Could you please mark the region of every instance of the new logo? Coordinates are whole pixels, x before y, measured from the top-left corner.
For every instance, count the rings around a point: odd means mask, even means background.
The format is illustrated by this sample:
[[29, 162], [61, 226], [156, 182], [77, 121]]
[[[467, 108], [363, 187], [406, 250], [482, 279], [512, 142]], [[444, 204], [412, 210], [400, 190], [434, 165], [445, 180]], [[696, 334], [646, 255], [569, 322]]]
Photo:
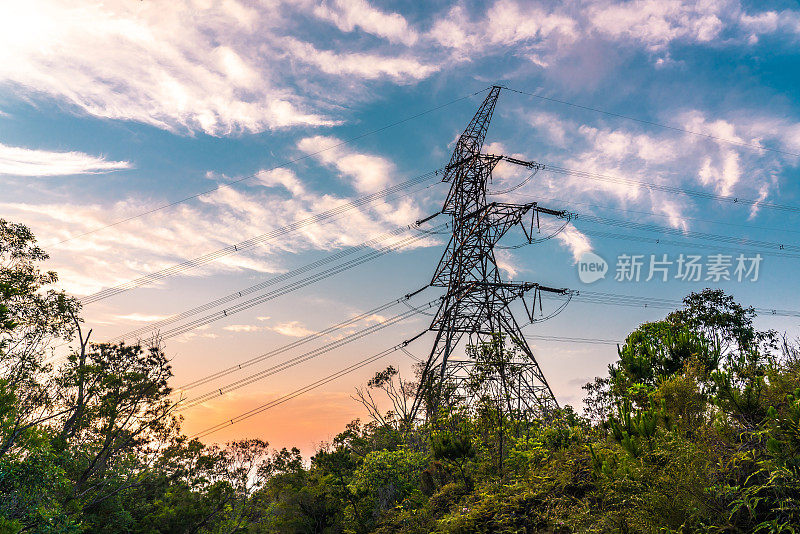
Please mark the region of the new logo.
[[582, 254], [578, 260], [577, 264], [578, 268], [578, 275], [581, 282], [588, 284], [593, 283], [602, 278], [604, 278], [608, 270], [608, 264], [603, 258], [592, 252], [587, 251]]

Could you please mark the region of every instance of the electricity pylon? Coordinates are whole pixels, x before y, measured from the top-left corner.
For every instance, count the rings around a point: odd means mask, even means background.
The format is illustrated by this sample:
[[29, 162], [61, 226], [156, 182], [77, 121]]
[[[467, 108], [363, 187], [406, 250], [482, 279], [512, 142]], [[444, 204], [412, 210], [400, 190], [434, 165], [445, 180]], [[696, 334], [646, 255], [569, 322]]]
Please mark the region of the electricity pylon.
[[[513, 227], [520, 224], [529, 242], [533, 241], [534, 223], [538, 224], [540, 213], [566, 219], [568, 212], [545, 209], [536, 203], [512, 204], [487, 201], [487, 184], [491, 182], [493, 168], [503, 160], [526, 167], [535, 172], [545, 167], [539, 163], [523, 161], [505, 156], [482, 154], [482, 147], [501, 87], [493, 86], [477, 112], [459, 138], [449, 163], [445, 168], [443, 181], [452, 184], [441, 212], [452, 217], [452, 234], [432, 278], [431, 285], [446, 288], [446, 294], [428, 329], [436, 332], [435, 342], [421, 374], [417, 393], [410, 415], [415, 418], [423, 402], [427, 403], [429, 409], [438, 409], [443, 400], [443, 384], [465, 378], [474, 362], [451, 359], [460, 340], [466, 334], [470, 346], [494, 343], [499, 339], [509, 341], [518, 347], [524, 361], [513, 367], [520, 376], [508, 377], [501, 371], [493, 379], [499, 381], [509, 408], [524, 406], [543, 416], [558, 408], [558, 404], [509, 306], [515, 300], [532, 291], [534, 307], [538, 295], [541, 308], [541, 292], [568, 294], [568, 289], [557, 289], [527, 282], [520, 283], [506, 282], [501, 278], [494, 252], [495, 245]], [[524, 225], [530, 216], [530, 232]]]

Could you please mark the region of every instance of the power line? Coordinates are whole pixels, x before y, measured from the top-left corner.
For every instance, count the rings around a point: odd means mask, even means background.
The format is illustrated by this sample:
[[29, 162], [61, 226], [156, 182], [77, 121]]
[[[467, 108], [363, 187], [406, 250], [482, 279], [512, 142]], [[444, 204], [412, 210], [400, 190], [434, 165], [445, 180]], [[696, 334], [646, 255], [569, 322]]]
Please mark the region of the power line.
[[243, 297], [317, 268], [336, 261], [366, 249], [372, 248], [407, 231], [417, 224], [398, 227], [360, 244], [338, 252], [268, 279], [262, 282], [234, 292], [201, 305], [160, 320], [117, 337], [108, 341], [113, 342], [122, 341], [126, 339], [137, 338], [187, 318], [239, 299]]
[[699, 243], [688, 241], [675, 241], [666, 239], [616, 233], [581, 229], [582, 234], [593, 237], [615, 239], [671, 246], [698, 248], [718, 252], [724, 251], [734, 253], [754, 253], [787, 259], [800, 259], [800, 254], [775, 250], [754, 249], [756, 250], [734, 248], [705, 243]]
[[800, 252], [800, 246], [786, 243], [770, 242], [720, 234], [699, 232], [645, 223], [636, 222], [583, 214], [573, 214], [572, 221], [586, 221], [594, 223], [644, 231], [654, 232], [691, 238], [718, 241], [736, 245], [781, 251]]
[[[273, 279], [234, 293], [156, 323], [106, 341], [110, 343], [120, 342], [135, 336], [141, 336], [148, 333], [158, 334], [159, 339], [168, 339], [185, 333], [218, 320], [224, 319], [273, 299], [287, 294], [401, 249], [426, 238], [426, 235], [416, 235], [404, 238], [380, 249], [370, 251], [363, 255], [336, 266], [324, 270], [297, 281], [285, 285], [267, 293], [252, 298], [240, 303], [204, 316], [162, 332], [157, 332], [157, 327], [175, 323], [182, 319], [213, 308], [220, 303], [225, 303], [272, 284]], [[413, 224], [398, 228], [386, 234], [395, 234], [421, 224], [435, 217], [438, 213]], [[56, 363], [67, 358], [66, 354], [49, 359], [46, 363]], [[437, 229], [445, 227], [446, 223], [433, 228]], [[301, 268], [298, 273], [309, 269]]]
[[[693, 231], [647, 223], [609, 218], [589, 214], [573, 213], [570, 220], [571, 223], [586, 221], [593, 223], [671, 235], [675, 235], [679, 237], [709, 240], [743, 246], [748, 248], [742, 249], [697, 243], [673, 241], [612, 233], [587, 230], [580, 228], [581, 232], [587, 235], [599, 237], [606, 237], [680, 246], [688, 245], [700, 248], [741, 252], [757, 252], [778, 257], [794, 259], [800, 258], [800, 254], [795, 254], [791, 252], [800, 252], [800, 246], [789, 243], [773, 242], [733, 236], [722, 234]], [[632, 211], [636, 213], [659, 215], [651, 212]], [[551, 198], [550, 200], [569, 203], [563, 200]], [[607, 207], [595, 204], [582, 203], [599, 207]]]
[[288, 401], [311, 391], [350, 373], [366, 366], [406, 346], [426, 332], [427, 330], [414, 337], [399, 344], [384, 350], [376, 354], [361, 360], [353, 364], [323, 378], [259, 406], [230, 419], [199, 432], [191, 437], [199, 439], [227, 427], [238, 423], [249, 418], [280, 405]]
[[[198, 439], [240, 422], [282, 404], [378, 360], [404, 347], [428, 331], [426, 330], [413, 338], [393, 347], [387, 349], [310, 384], [250, 410], [230, 419], [199, 432], [192, 437]], [[681, 304], [681, 301], [605, 293], [584, 291], [578, 297], [585, 302], [601, 304], [661, 308], [666, 305], [673, 309]], [[601, 343], [616, 344], [615, 340], [602, 340], [587, 338], [558, 338], [565, 341]], [[761, 308], [757, 308], [756, 311], [767, 312], [771, 315], [781, 315], [785, 312], [800, 317], [800, 311], [776, 310]], [[528, 335], [533, 338], [544, 337]], [[610, 298], [615, 300], [604, 300]], [[548, 336], [554, 338], [557, 336]]]
[[536, 335], [529, 334], [524, 337], [530, 340], [538, 340], [559, 342], [572, 343], [600, 344], [617, 345], [623, 343], [621, 341], [604, 339], [592, 338], [587, 338], [565, 337], [558, 336]]
[[[232, 254], [238, 253], [311, 225], [325, 221], [331, 221], [350, 210], [378, 200], [423, 182], [436, 175], [440, 171], [436, 170], [418, 176], [380, 191], [354, 199], [334, 208], [319, 213], [246, 240], [225, 247], [209, 253], [115, 286], [107, 288], [81, 299], [82, 305], [90, 304], [130, 290], [189, 270]], [[435, 183], [425, 187], [431, 187], [439, 182]]]
[[175, 388], [172, 394], [178, 394], [190, 390], [246, 368], [302, 345], [310, 342], [354, 324], [362, 320], [367, 319], [411, 298], [426, 288], [428, 286], [378, 306], [348, 319], [306, 336], [287, 344], [224, 369]]
[[[679, 306], [680, 302], [668, 299], [656, 298], [649, 298], [588, 291], [582, 293], [572, 292], [565, 290], [554, 290], [548, 287], [548, 291], [565, 294], [576, 297], [580, 301], [588, 303], [600, 303], [608, 305], [625, 306], [639, 306], [659, 308], [675, 308]], [[187, 407], [193, 406], [219, 395], [224, 395], [225, 392], [245, 386], [265, 377], [297, 365], [326, 351], [328, 346], [335, 348], [351, 341], [347, 338], [341, 340], [333, 341], [324, 346], [306, 353], [286, 362], [274, 366], [239, 380], [214, 392], [210, 392], [192, 399]], [[469, 148], [474, 149], [476, 145], [478, 154], [483, 137], [494, 107], [494, 102], [500, 87], [494, 87], [490, 96], [484, 103], [459, 141], [459, 144], [466, 138], [469, 143]], [[342, 374], [345, 369], [307, 386], [231, 419], [229, 423], [225, 422], [205, 430], [196, 436], [201, 437], [218, 430], [226, 426], [235, 424], [240, 421], [263, 411], [269, 409], [325, 383]], [[656, 231], [661, 229], [654, 225], [647, 225], [625, 221], [616, 221], [611, 219], [589, 216], [595, 218], [588, 221], [604, 224], [619, 225], [638, 230]], [[374, 358], [378, 358], [402, 348], [410, 342], [410, 340], [358, 363], [370, 361]], [[561, 338], [573, 342], [580, 341], [597, 343], [601, 342], [610, 343], [612, 340], [600, 340], [588, 338]], [[452, 167], [459, 167], [466, 159], [461, 157], [457, 150], [450, 162]], [[695, 232], [688, 236], [703, 239], [714, 238], [713, 234], [707, 234]], [[352, 334], [352, 336], [366, 335], [374, 329], [378, 329], [377, 325], [368, 327], [357, 333]], [[403, 316], [412, 314], [419, 310], [412, 307], [409, 311], [398, 315], [388, 321], [399, 320]], [[772, 310], [773, 316], [780, 313], [793, 314], [800, 314], [800, 312], [781, 310]], [[773, 245], [766, 242], [749, 240], [749, 245]], [[471, 134], [474, 129], [478, 132], [473, 136], [466, 135], [468, 130]], [[428, 371], [431, 361], [430, 357], [424, 371]], [[453, 298], [460, 300], [461, 296], [455, 294]], [[694, 192], [694, 194], [703, 195], [703, 192]], [[741, 244], [741, 239], [733, 243]], [[434, 283], [439, 279], [434, 275]], [[443, 370], [446, 359], [441, 364]], [[415, 402], [415, 408], [419, 399], [419, 395]], [[448, 331], [457, 329], [452, 326]], [[436, 353], [436, 344], [432, 356]], [[439, 329], [439, 337], [443, 330]], [[548, 384], [541, 378], [545, 386]], [[730, 236], [725, 236], [730, 239], [735, 239]], [[445, 202], [445, 209], [449, 204]], [[424, 381], [424, 372], [421, 381]], [[564, 172], [570, 170], [560, 169]], [[672, 188], [677, 191], [680, 188]], [[738, 202], [737, 198], [732, 202]], [[467, 228], [471, 232], [473, 228]], [[449, 291], [447, 297], [451, 296]], [[485, 274], [483, 279], [485, 283]]]
[[601, 174], [587, 171], [565, 168], [553, 165], [545, 165], [544, 171], [614, 183], [639, 186], [649, 189], [675, 194], [679, 194], [734, 204], [753, 206], [761, 208], [800, 213], [800, 206], [772, 203], [729, 195], [724, 195], [672, 186]]
[[[192, 437], [200, 438], [242, 421], [319, 387], [403, 348], [410, 342], [424, 334], [427, 330], [410, 340], [362, 360], [346, 368], [336, 372], [326, 377], [226, 421], [208, 428]], [[575, 297], [585, 303], [591, 303], [618, 306], [629, 306], [674, 309], [682, 303], [675, 300], [598, 292], [585, 291]], [[608, 344], [617, 344], [618, 341], [593, 338], [570, 338], [554, 336], [547, 336], [527, 335], [528, 338], [567, 342]], [[263, 376], [252, 375], [255, 380], [249, 378], [239, 382], [243, 385], [237, 384], [236, 388], [245, 386], [252, 382], [303, 362], [310, 358], [302, 354], [297, 359], [297, 363], [287, 362], [288, 367], [277, 367], [262, 371]], [[783, 315], [800, 316], [798, 311], [756, 308], [756, 312], [774, 315]], [[203, 402], [218, 395], [206, 395], [198, 403]], [[315, 356], [320, 354], [310, 350], [308, 354]], [[404, 314], [413, 315], [414, 309]], [[223, 388], [223, 392], [231, 391]], [[428, 304], [432, 306], [434, 301]]]
[[[268, 172], [294, 164], [317, 155], [391, 128], [439, 110], [482, 93], [489, 88], [457, 98], [446, 103], [423, 111], [413, 115], [352, 137], [333, 145], [284, 162], [268, 169], [264, 169], [258, 172]], [[118, 225], [168, 208], [213, 192], [219, 190], [222, 184], [211, 189], [203, 191], [152, 209], [76, 235], [55, 243], [62, 244]], [[242, 182], [256, 177], [260, 173], [256, 173], [228, 182], [224, 185], [230, 185]]]
[[[529, 194], [522, 195], [523, 198], [533, 198], [555, 202], [560, 202], [566, 204], [587, 206], [624, 213], [631, 213], [669, 219], [671, 215], [652, 211], [621, 208], [608, 205], [572, 200], [567, 201], [561, 198], [547, 197], [538, 195], [535, 197]], [[729, 222], [688, 216], [681, 214], [679, 218], [683, 221], [693, 221], [742, 228], [750, 230], [764, 230], [772, 232], [778, 232], [795, 233], [800, 234], [800, 230], [788, 228], [770, 227], [758, 225], [733, 223]]]
[[[335, 340], [268, 368], [249, 375], [224, 386], [183, 401], [177, 411], [182, 411], [196, 406], [210, 400], [247, 386], [325, 354], [400, 322], [419, 313], [417, 310], [409, 310], [396, 315], [384, 321], [367, 327], [342, 338]], [[436, 299], [423, 306], [430, 308], [441, 299]]]
[[714, 140], [737, 146], [754, 149], [762, 151], [767, 151], [796, 157], [800, 157], [799, 153], [792, 152], [774, 148], [766, 147], [756, 144], [737, 141], [713, 135], [655, 122], [630, 116], [607, 111], [562, 100], [542, 95], [505, 87], [507, 90], [524, 95], [551, 102], [553, 102], [618, 118], [634, 121], [639, 123], [671, 130]]
[[182, 334], [199, 327], [230, 316], [307, 286], [335, 275], [404, 247], [425, 238], [425, 236], [411, 236], [401, 240], [394, 244], [377, 250], [371, 251], [366, 254], [302, 279], [240, 303], [162, 332], [160, 337], [166, 339]]
[[[380, 249], [370, 251], [361, 256], [281, 287], [238, 304], [204, 316], [162, 332], [157, 332], [157, 327], [177, 322], [182, 319], [212, 308], [221, 303], [225, 303], [272, 284], [273, 279], [234, 293], [161, 321], [154, 325], [150, 325], [107, 341], [113, 343], [148, 333], [158, 334], [159, 339], [166, 339], [174, 337], [219, 320], [224, 319], [278, 297], [282, 296], [360, 265], [401, 249], [426, 238], [426, 235], [417, 235], [404, 238]], [[396, 234], [422, 224], [438, 215], [438, 213], [409, 225], [397, 229], [386, 234]], [[56, 363], [67, 358], [66, 354], [49, 359], [46, 363]], [[433, 228], [434, 230], [448, 226], [446, 223]], [[303, 272], [310, 269], [302, 268], [298, 272]], [[319, 264], [328, 263], [324, 261]]]
[[[683, 304], [683, 300], [667, 299], [650, 296], [638, 296], [613, 293], [589, 291], [582, 290], [573, 295], [572, 300], [585, 303], [618, 306], [674, 310], [680, 308]], [[759, 315], [764, 315], [786, 317], [800, 317], [800, 310], [791, 310], [774, 308], [754, 307], [754, 311]], [[545, 295], [549, 299], [558, 299], [555, 296]]]

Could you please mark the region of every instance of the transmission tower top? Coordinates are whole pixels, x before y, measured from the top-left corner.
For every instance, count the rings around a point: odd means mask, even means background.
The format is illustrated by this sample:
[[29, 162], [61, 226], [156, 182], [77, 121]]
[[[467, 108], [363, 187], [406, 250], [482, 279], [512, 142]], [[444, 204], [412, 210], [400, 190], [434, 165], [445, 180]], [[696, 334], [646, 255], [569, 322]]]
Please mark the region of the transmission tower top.
[[452, 235], [431, 280], [431, 286], [446, 288], [446, 293], [429, 328], [437, 333], [436, 340], [421, 376], [419, 390], [412, 413], [416, 413], [424, 398], [433, 399], [434, 409], [440, 405], [444, 382], [455, 378], [453, 369], [466, 369], [464, 361], [448, 368], [448, 361], [465, 333], [470, 346], [495, 343], [498, 338], [511, 340], [523, 355], [526, 375], [524, 388], [514, 377], [505, 376], [502, 370], [498, 376], [506, 391], [516, 390], [514, 404], [542, 414], [557, 408], [558, 404], [509, 307], [510, 303], [533, 290], [534, 300], [540, 292], [567, 293], [567, 289], [556, 289], [533, 283], [503, 282], [495, 257], [494, 246], [513, 226], [522, 225], [522, 217], [531, 213], [531, 230], [524, 233], [532, 243], [533, 223], [541, 213], [567, 218], [567, 212], [543, 209], [536, 203], [516, 204], [487, 201], [487, 186], [497, 163], [503, 160], [529, 168], [535, 173], [544, 166], [501, 155], [489, 155], [482, 152], [488, 128], [501, 90], [501, 86], [493, 86], [459, 139], [444, 173], [443, 181], [451, 183], [442, 211], [452, 217]]

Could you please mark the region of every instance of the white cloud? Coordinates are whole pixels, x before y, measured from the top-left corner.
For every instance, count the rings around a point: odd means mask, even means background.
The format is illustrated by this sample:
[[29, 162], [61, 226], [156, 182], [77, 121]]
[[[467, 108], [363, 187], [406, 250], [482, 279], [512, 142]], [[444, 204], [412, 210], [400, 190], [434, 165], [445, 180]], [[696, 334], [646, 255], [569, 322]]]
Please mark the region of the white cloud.
[[364, 0], [330, 0], [317, 5], [313, 11], [314, 15], [322, 19], [332, 22], [343, 32], [352, 32], [356, 27], [364, 31], [387, 39], [392, 42], [397, 42], [412, 46], [416, 42], [418, 37], [417, 32], [412, 29], [404, 17], [397, 13], [385, 13], [375, 8]]
[[509, 250], [499, 249], [495, 249], [495, 258], [498, 269], [506, 274], [512, 281], [519, 273], [521, 269], [516, 259]]
[[[0, 3], [0, 86], [27, 99], [54, 99], [73, 111], [103, 118], [136, 121], [173, 131], [219, 135], [281, 128], [337, 125], [338, 104], [373, 98], [374, 91], [365, 91], [367, 82], [414, 83], [488, 54], [513, 54], [551, 71], [592, 39], [643, 47], [659, 55], [653, 60], [665, 64], [668, 45], [677, 42], [696, 44], [757, 42], [758, 35], [783, 31], [800, 35], [800, 12], [789, 10], [746, 13], [737, 0], [640, 0], [622, 3], [603, 0], [548, 4], [510, 0], [497, 0], [472, 13], [460, 2], [435, 16], [427, 30], [416, 29], [402, 14], [378, 9], [365, 0], [330, 0], [318, 5], [309, 1], [265, 0], [261, 2], [181, 0], [163, 3], [110, 0], [102, 3], [78, 4], [61, 0], [33, 0]], [[593, 60], [592, 77], [614, 65]], [[365, 40], [357, 32], [367, 32], [382, 41]], [[341, 33], [333, 40], [326, 34], [334, 28]]]
[[539, 65], [548, 65], [548, 58], [562, 46], [574, 42], [579, 36], [576, 20], [568, 15], [561, 13], [547, 11], [537, 5], [523, 4], [509, 0], [499, 0], [490, 6], [483, 17], [472, 17], [463, 6], [457, 5], [451, 8], [447, 14], [436, 20], [427, 35], [429, 39], [450, 50], [457, 62], [468, 60], [478, 54], [486, 53], [492, 49], [514, 47], [513, 51]]
[[779, 13], [775, 11], [767, 11], [753, 14], [741, 13], [739, 23], [743, 28], [752, 32], [752, 42], [757, 42], [759, 35], [779, 32], [783, 31], [791, 34], [800, 35], [800, 11], [785, 10]]
[[302, 183], [291, 170], [283, 168], [279, 168], [268, 171], [262, 171], [257, 174], [257, 178], [262, 185], [269, 187], [281, 186], [294, 195], [301, 195], [305, 193], [305, 189]]
[[269, 17], [234, 0], [204, 5], [189, 0], [164, 3], [116, 1], [101, 3], [78, 4], [53, 0], [31, 0], [24, 2], [5, 2], [0, 5], [0, 82], [28, 95], [44, 95], [68, 103], [77, 110], [102, 118], [132, 120], [172, 130], [201, 131], [215, 135], [302, 125], [330, 125], [333, 121], [308, 109], [303, 100], [276, 83], [269, 63], [262, 61], [255, 32], [269, 33], [280, 20], [268, 5]]
[[[736, 196], [764, 201], [778, 190], [782, 168], [788, 165], [797, 166], [799, 158], [731, 144], [721, 139], [754, 146], [771, 146], [790, 150], [800, 127], [784, 118], [740, 108], [728, 116], [711, 120], [698, 110], [673, 111], [666, 124], [714, 137], [705, 137], [674, 130], [651, 130], [644, 134], [635, 127], [625, 126], [613, 128], [582, 125], [561, 119], [556, 114], [544, 120], [528, 122], [548, 138], [553, 130], [558, 132], [555, 153], [540, 156], [544, 163], [576, 170], [585, 174], [563, 174], [545, 171], [515, 194], [532, 199], [571, 202], [578, 213], [592, 213], [605, 207], [638, 213], [637, 220], [648, 219], [685, 231], [690, 229], [692, 213], [702, 201], [693, 196], [676, 195], [661, 191], [648, 189], [630, 182], [655, 183], [666, 187]], [[571, 250], [576, 259], [592, 246], [589, 239], [574, 227], [584, 229], [580, 216], [556, 237]], [[750, 218], [758, 212], [758, 204], [750, 210]]]
[[732, 150], [726, 150], [721, 157], [718, 165], [714, 165], [712, 157], [706, 157], [698, 173], [701, 182], [705, 185], [712, 185], [721, 195], [728, 195], [732, 192], [733, 188], [740, 179], [742, 174], [739, 162], [739, 155]]
[[218, 334], [212, 333], [206, 333], [193, 331], [181, 334], [170, 340], [170, 342], [182, 344], [187, 343], [194, 339], [215, 339], [219, 337]]
[[710, 41], [719, 35], [725, 25], [720, 18], [727, 7], [725, 1], [713, 2], [686, 2], [682, 0], [638, 0], [626, 2], [598, 2], [589, 9], [589, 16], [595, 31], [617, 39], [626, 37], [640, 42], [655, 51], [663, 48], [673, 41], [682, 40], [704, 43]]
[[574, 262], [577, 262], [580, 257], [584, 252], [591, 251], [592, 247], [589, 238], [578, 229], [573, 226], [568, 226], [555, 237], [565, 244], [572, 253]]
[[152, 322], [158, 321], [171, 317], [167, 315], [147, 314], [135, 313], [123, 315], [116, 315], [115, 318], [116, 319], [124, 321], [141, 322], [147, 323]]
[[288, 322], [280, 323], [269, 328], [272, 330], [283, 335], [291, 337], [304, 337], [314, 333], [314, 331], [307, 328], [299, 321], [290, 321]]
[[[90, 233], [79, 239], [59, 244], [63, 240], [145, 211], [152, 201], [125, 200], [111, 205], [89, 205], [76, 203], [42, 204], [15, 202], [0, 203], [4, 217], [28, 224], [52, 258], [49, 267], [60, 273], [60, 286], [78, 295], [86, 295], [174, 265], [178, 263], [272, 231], [293, 221], [299, 221], [321, 212], [340, 207], [352, 199], [313, 192], [289, 169], [258, 172], [259, 186], [235, 189], [227, 185], [200, 197], [195, 205], [181, 204], [134, 219], [108, 230]], [[240, 253], [227, 255], [196, 269], [185, 272], [185, 277], [246, 270], [257, 273], [274, 273], [282, 270], [280, 253], [316, 249], [327, 250], [359, 244], [420, 218], [422, 212], [417, 198], [405, 197], [398, 200], [378, 200], [324, 221], [302, 226], [295, 232]], [[336, 169], [360, 191], [378, 189], [388, 184], [394, 167], [389, 160], [373, 154], [362, 154], [349, 148], [343, 148], [321, 158], [323, 163]], [[401, 234], [374, 245], [379, 247], [395, 243], [409, 235]], [[409, 247], [431, 246], [436, 241], [426, 236]], [[309, 143], [328, 143], [324, 138]]]
[[131, 164], [126, 161], [109, 161], [102, 157], [98, 157], [76, 151], [64, 152], [48, 151], [9, 146], [0, 143], [0, 175], [29, 176], [64, 176], [68, 175], [104, 173], [131, 168]]
[[486, 30], [491, 43], [509, 45], [532, 39], [541, 39], [557, 37], [566, 38], [570, 41], [577, 37], [575, 20], [568, 16], [553, 12], [548, 12], [534, 5], [523, 5], [507, 0], [499, 0], [488, 10]]
[[535, 128], [543, 131], [550, 142], [557, 146], [561, 147], [565, 146], [567, 134], [567, 128], [574, 128], [574, 125], [567, 125], [555, 114], [548, 112], [538, 110], [528, 115], [529, 123]]
[[325, 165], [336, 168], [342, 175], [352, 180], [353, 185], [359, 192], [373, 192], [385, 187], [391, 182], [394, 169], [393, 164], [383, 157], [355, 152], [345, 146], [341, 145], [342, 141], [334, 137], [326, 136], [314, 136], [301, 139], [297, 145], [300, 150], [311, 155]]
[[650, 202], [655, 213], [665, 215], [669, 227], [678, 228], [686, 232], [689, 228], [688, 221], [684, 218], [684, 214], [689, 212], [690, 208], [686, 203], [685, 199], [671, 195], [658, 192], [650, 191]]
[[372, 314], [367, 317], [363, 319], [366, 324], [377, 324], [385, 322], [388, 318], [384, 316], [379, 314]]
[[[178, 206], [152, 214], [145, 218], [132, 220], [111, 230], [97, 232], [63, 244], [57, 242], [83, 232], [101, 227], [116, 219], [144, 211], [145, 203], [128, 201], [109, 206], [78, 204], [74, 203], [50, 204], [5, 203], [0, 205], [8, 218], [30, 225], [43, 247], [51, 254], [51, 267], [59, 273], [61, 286], [78, 295], [85, 295], [173, 265], [189, 258], [224, 247], [231, 243], [262, 233], [256, 225], [251, 226], [243, 214], [226, 207]], [[258, 272], [273, 272], [280, 270], [269, 256], [271, 248], [266, 246], [246, 253], [226, 256], [207, 266], [185, 273], [190, 276], [245, 268]], [[278, 209], [275, 201], [272, 209]]]
[[223, 327], [223, 330], [238, 333], [247, 333], [259, 331], [266, 329], [262, 327], [251, 325], [233, 324], [235, 325], [227, 325]]
[[[517, 55], [544, 69], [558, 69], [563, 66], [561, 60], [573, 54], [591, 56], [597, 48], [597, 37], [606, 42], [643, 48], [653, 54], [655, 64], [662, 66], [670, 63], [668, 47], [674, 43], [705, 45], [713, 42], [728, 45], [755, 44], [760, 34], [782, 31], [800, 36], [800, 12], [788, 10], [778, 13], [769, 11], [746, 14], [740, 0], [631, 0], [627, 1], [605, 0], [587, 0], [546, 4], [523, 0], [497, 0], [487, 4], [484, 11], [471, 11], [459, 2], [436, 19], [425, 38], [448, 51], [456, 62], [470, 61], [479, 56], [503, 51]], [[604, 68], [594, 60], [592, 71]], [[591, 45], [592, 54], [584, 49]]]
[[426, 78], [438, 70], [438, 66], [420, 63], [415, 57], [390, 57], [373, 54], [353, 52], [342, 54], [327, 50], [319, 50], [311, 44], [292, 38], [285, 38], [285, 45], [293, 60], [300, 61], [312, 65], [324, 73], [341, 77], [354, 76], [366, 80], [370, 80], [387, 77], [398, 83], [404, 83], [416, 81]]
[[787, 127], [781, 136], [782, 143], [786, 149], [791, 151], [800, 152], [800, 123], [798, 123]]
[[769, 11], [754, 15], [750, 15], [743, 13], [740, 17], [740, 22], [744, 27], [752, 30], [756, 33], [770, 33], [777, 30], [780, 22], [780, 18], [777, 12], [773, 11]]
[[767, 197], [771, 188], [771, 184], [773, 186], [777, 176], [773, 175], [771, 180], [773, 183], [764, 183], [759, 190], [759, 194], [756, 200], [755, 204], [752, 205], [748, 219], [752, 220], [758, 213], [760, 209], [760, 205]]

